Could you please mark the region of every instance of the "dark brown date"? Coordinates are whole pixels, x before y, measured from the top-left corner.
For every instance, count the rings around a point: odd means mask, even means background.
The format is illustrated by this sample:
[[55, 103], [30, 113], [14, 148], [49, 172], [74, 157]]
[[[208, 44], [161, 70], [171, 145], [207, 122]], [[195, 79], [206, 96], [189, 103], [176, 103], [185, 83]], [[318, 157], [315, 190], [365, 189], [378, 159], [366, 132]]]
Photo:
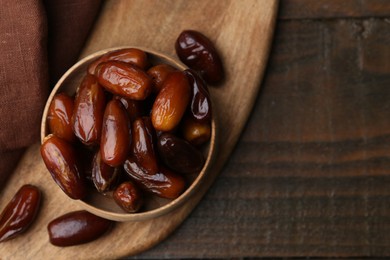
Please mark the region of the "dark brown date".
[[132, 148], [132, 153], [136, 159], [139, 164], [148, 172], [152, 174], [156, 173], [158, 170], [158, 165], [155, 148], [156, 135], [153, 128], [149, 117], [142, 117], [144, 118], [139, 118], [133, 122], [133, 126], [132, 131], [133, 135]]
[[59, 93], [54, 96], [51, 103], [49, 108], [48, 113], [47, 119], [49, 127], [51, 133], [57, 136], [70, 142], [77, 140], [73, 132], [71, 120], [73, 112], [74, 105], [73, 98], [64, 93]]
[[12, 199], [7, 205], [2, 212], [0, 216], [0, 242], [4, 241], [9, 240], [26, 231], [31, 225], [34, 221], [40, 208], [41, 194], [38, 188], [32, 185], [26, 185], [22, 186], [17, 192]]
[[79, 171], [80, 167], [77, 161], [76, 153], [71, 144], [62, 139], [53, 135], [48, 135], [45, 139], [40, 149], [41, 155], [44, 162], [52, 177], [59, 187], [72, 199], [80, 199], [84, 198], [86, 194], [85, 182], [85, 178]]
[[105, 163], [113, 167], [118, 166], [124, 162], [130, 150], [131, 138], [130, 121], [128, 117], [125, 109], [120, 101], [114, 99], [109, 102], [106, 107], [103, 120], [103, 126], [102, 130], [100, 150], [102, 159]]
[[112, 167], [105, 163], [101, 158], [100, 151], [98, 150], [95, 155], [93, 159], [92, 166], [92, 180], [97, 190], [102, 193], [106, 192], [112, 189], [116, 183], [119, 177], [119, 172], [118, 168]]
[[100, 237], [109, 230], [113, 223], [112, 221], [96, 216], [86, 211], [76, 211], [68, 213], [57, 218], [53, 220], [49, 223], [47, 227], [49, 236], [50, 243], [56, 246], [63, 247], [77, 245], [90, 242]]
[[210, 84], [217, 84], [222, 81], [224, 76], [224, 72], [221, 60], [219, 55], [213, 43], [204, 35], [199, 32], [192, 30], [186, 30], [181, 33], [176, 41], [175, 48], [177, 54], [181, 61], [189, 67], [199, 72], [206, 82]]
[[151, 114], [151, 118], [153, 125], [156, 130], [163, 131], [170, 131], [177, 127], [185, 111], [190, 100], [191, 94], [191, 89], [186, 75], [180, 71], [170, 73], [165, 81], [161, 90], [158, 94], [153, 105]]
[[76, 152], [77, 163], [78, 163], [80, 173], [84, 176], [87, 181], [92, 183], [92, 166], [94, 157], [97, 149], [96, 147], [86, 146], [79, 142], [74, 143], [76, 144], [72, 144], [74, 149]]
[[157, 144], [159, 154], [164, 163], [171, 169], [177, 172], [182, 173], [192, 173], [197, 172], [201, 170], [204, 164], [204, 158], [202, 153], [187, 141], [173, 135], [169, 133], [164, 133], [159, 136]]
[[209, 122], [211, 119], [211, 102], [209, 92], [206, 84], [202, 78], [193, 70], [185, 70], [185, 74], [186, 74], [189, 80], [190, 85], [192, 89], [192, 98], [190, 102], [190, 112], [193, 118], [199, 121], [205, 121]]
[[130, 63], [140, 68], [140, 69], [144, 69], [148, 66], [148, 62], [146, 53], [144, 51], [134, 48], [126, 48], [128, 49], [123, 49], [110, 52], [104, 55], [98, 59], [92, 62], [88, 67], [88, 73], [93, 75], [95, 72], [96, 68], [100, 63], [108, 61], [119, 61], [127, 63]]
[[114, 199], [117, 204], [125, 211], [130, 213], [137, 212], [141, 207], [143, 203], [143, 200], [141, 192], [132, 182], [127, 181], [119, 185], [115, 190], [113, 194]]
[[189, 117], [184, 119], [182, 125], [181, 124], [182, 133], [183, 137], [193, 145], [198, 146], [199, 146], [210, 140], [211, 134], [211, 127], [210, 122], [200, 122], [195, 120], [191, 117]]
[[124, 166], [125, 172], [129, 175], [131, 179], [135, 181], [140, 187], [149, 192], [161, 197], [170, 199], [174, 199], [178, 197], [184, 190], [185, 186], [185, 181], [183, 177], [163, 167], [160, 167], [158, 172], [153, 174], [147, 172], [137, 163], [135, 158], [130, 157], [125, 161]]
[[101, 132], [104, 110], [106, 103], [106, 99], [104, 91], [94, 76], [86, 74], [79, 88], [75, 99], [74, 110], [72, 120], [73, 131], [80, 141], [87, 145], [98, 145], [100, 141]]
[[147, 98], [151, 92], [152, 88], [152, 80], [146, 73], [146, 72], [135, 66], [130, 64], [116, 61], [110, 61], [99, 64], [96, 70], [99, 83], [108, 91], [114, 94], [122, 96], [130, 99], [139, 100], [143, 100]]
[[163, 83], [169, 74], [174, 71], [178, 71], [175, 68], [170, 65], [166, 64], [158, 64], [158, 65], [151, 67], [147, 72], [148, 75], [152, 77], [153, 83], [153, 90], [152, 90], [155, 94], [159, 93], [163, 85]]

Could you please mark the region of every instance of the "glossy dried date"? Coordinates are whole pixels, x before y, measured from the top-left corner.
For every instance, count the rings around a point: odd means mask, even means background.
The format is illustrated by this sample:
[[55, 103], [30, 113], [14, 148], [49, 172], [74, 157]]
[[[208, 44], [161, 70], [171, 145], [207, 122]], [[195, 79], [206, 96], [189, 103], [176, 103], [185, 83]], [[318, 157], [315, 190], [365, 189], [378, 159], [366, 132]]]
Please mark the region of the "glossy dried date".
[[73, 131], [80, 141], [87, 145], [99, 145], [100, 140], [103, 116], [106, 103], [106, 97], [103, 89], [100, 85], [95, 77], [91, 75], [86, 75], [83, 80], [79, 88], [75, 99], [74, 110], [72, 120]]
[[186, 30], [181, 33], [176, 41], [175, 46], [176, 52], [181, 61], [189, 67], [199, 72], [206, 82], [210, 84], [217, 84], [222, 81], [224, 76], [224, 72], [221, 60], [219, 55], [213, 43], [204, 35], [199, 32], [192, 30]]
[[155, 146], [156, 136], [149, 117], [142, 117], [144, 118], [139, 118], [133, 122], [132, 129], [133, 135], [132, 148], [132, 152], [133, 156], [137, 159], [138, 163], [148, 172], [152, 174], [156, 173], [158, 170], [158, 164], [156, 155]]
[[164, 198], [173, 199], [177, 198], [184, 190], [185, 186], [185, 181], [183, 177], [163, 167], [160, 167], [158, 173], [151, 174], [145, 171], [137, 162], [135, 158], [130, 157], [125, 161], [124, 166], [125, 172], [129, 175], [131, 179], [135, 181], [140, 187], [147, 191], [157, 195]]
[[152, 108], [151, 117], [152, 123], [155, 129], [161, 131], [170, 131], [177, 127], [185, 111], [190, 100], [191, 92], [190, 86], [186, 75], [180, 71], [170, 73], [164, 82], [163, 86], [161, 90], [157, 96], [155, 100]]
[[76, 141], [76, 137], [73, 132], [71, 120], [73, 112], [74, 107], [74, 103], [73, 98], [64, 93], [59, 93], [54, 96], [51, 103], [49, 107], [47, 119], [49, 127], [50, 132], [53, 134], [70, 142]]
[[128, 155], [130, 149], [131, 139], [130, 121], [127, 115], [127, 113], [121, 102], [119, 100], [113, 99], [107, 105], [104, 114], [100, 149], [102, 160], [107, 164], [114, 167], [118, 166], [123, 163]]
[[68, 213], [57, 218], [53, 220], [49, 223], [47, 227], [49, 236], [50, 243], [56, 246], [63, 247], [77, 245], [90, 242], [100, 237], [109, 230], [113, 223], [112, 221], [96, 216], [86, 211], [76, 211]]
[[180, 173], [192, 173], [197, 172], [201, 170], [204, 164], [204, 158], [202, 153], [188, 142], [185, 140], [175, 136], [169, 133], [163, 133], [158, 139], [157, 145], [159, 154], [164, 163], [171, 169]]
[[104, 162], [101, 158], [100, 151], [98, 150], [95, 155], [93, 159], [92, 166], [92, 180], [97, 190], [102, 193], [106, 192], [112, 189], [116, 183], [119, 177], [119, 171], [117, 168], [109, 166], [109, 165]]
[[210, 140], [211, 134], [211, 127], [210, 122], [201, 122], [197, 121], [192, 118], [189, 117], [184, 119], [182, 124], [181, 127], [183, 137], [193, 145], [198, 146], [199, 146]]
[[28, 229], [35, 219], [40, 208], [41, 194], [38, 188], [32, 185], [27, 184], [22, 186], [17, 192], [1, 213], [0, 218], [0, 242], [6, 241], [11, 239], [24, 232]]
[[113, 197], [116, 203], [125, 211], [130, 213], [137, 212], [141, 207], [143, 203], [143, 200], [142, 195], [139, 189], [131, 182], [127, 181], [119, 185], [115, 190], [113, 194]]
[[177, 71], [177, 69], [167, 64], [158, 64], [158, 65], [151, 67], [147, 72], [148, 75], [152, 77], [153, 83], [153, 93], [159, 93], [162, 88], [164, 82], [168, 75], [172, 72]]
[[187, 75], [192, 91], [192, 96], [189, 109], [191, 114], [193, 118], [199, 121], [206, 122], [210, 122], [212, 114], [210, 95], [206, 84], [202, 78], [193, 70], [185, 70], [185, 74]]
[[114, 94], [122, 96], [130, 99], [139, 100], [143, 100], [147, 98], [151, 92], [152, 88], [152, 80], [146, 73], [146, 72], [137, 67], [133, 65], [121, 62], [115, 61], [110, 61], [99, 64], [96, 70], [99, 83], [108, 91]]
[[85, 181], [85, 176], [83, 176], [79, 170], [80, 168], [77, 161], [76, 153], [71, 144], [62, 139], [53, 135], [48, 135], [45, 139], [40, 149], [41, 155], [44, 162], [52, 177], [59, 187], [72, 199], [80, 199], [84, 198], [86, 194]]
[[144, 69], [148, 66], [148, 62], [147, 55], [144, 51], [134, 48], [125, 48], [127, 49], [115, 50], [117, 51], [112, 51], [102, 56], [98, 59], [92, 62], [88, 67], [88, 73], [93, 75], [95, 72], [96, 68], [100, 63], [108, 61], [119, 61], [127, 63], [130, 63], [140, 68], [140, 69]]

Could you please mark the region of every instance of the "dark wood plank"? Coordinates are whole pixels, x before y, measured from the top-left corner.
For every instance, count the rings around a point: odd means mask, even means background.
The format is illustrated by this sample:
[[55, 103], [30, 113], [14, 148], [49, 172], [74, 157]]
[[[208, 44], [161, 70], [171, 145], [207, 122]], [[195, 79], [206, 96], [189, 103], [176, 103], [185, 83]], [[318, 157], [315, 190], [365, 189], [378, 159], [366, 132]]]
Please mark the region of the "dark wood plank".
[[250, 120], [229, 162], [208, 194], [186, 222], [167, 240], [151, 250], [139, 256], [140, 258], [203, 257], [340, 256], [346, 257], [377, 256], [390, 256], [390, 47], [389, 23], [386, 19], [343, 20], [297, 21], [281, 21], [278, 25], [266, 78]]
[[315, 0], [282, 0], [281, 2], [279, 16], [280, 19], [313, 19], [346, 18], [384, 17], [389, 17], [390, 13], [390, 0]]

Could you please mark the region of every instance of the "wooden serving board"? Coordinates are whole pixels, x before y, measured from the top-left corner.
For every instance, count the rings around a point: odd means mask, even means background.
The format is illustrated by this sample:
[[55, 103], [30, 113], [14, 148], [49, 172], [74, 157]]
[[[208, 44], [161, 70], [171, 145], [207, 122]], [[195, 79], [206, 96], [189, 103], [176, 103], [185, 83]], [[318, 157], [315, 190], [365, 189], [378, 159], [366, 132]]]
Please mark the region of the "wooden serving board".
[[98, 20], [81, 56], [84, 56], [99, 50], [112, 47], [130, 45], [148, 47], [175, 57], [174, 44], [177, 37], [183, 29], [193, 29], [202, 32], [214, 42], [222, 57], [226, 71], [226, 79], [223, 84], [210, 90], [214, 101], [214, 113], [218, 115], [219, 143], [217, 155], [209, 178], [199, 192], [186, 204], [175, 211], [156, 219], [139, 222], [119, 222], [109, 233], [97, 240], [87, 244], [65, 248], [53, 247], [49, 242], [46, 228], [49, 221], [67, 212], [80, 209], [80, 206], [68, 199], [52, 180], [41, 159], [39, 152], [39, 143], [29, 148], [0, 196], [0, 208], [4, 208], [19, 187], [27, 182], [36, 185], [43, 191], [43, 201], [40, 213], [36, 221], [24, 235], [0, 244], [0, 259], [63, 259], [118, 258], [136, 254], [148, 249], [164, 239], [179, 226], [198, 203], [215, 179], [232, 151], [247, 120], [259, 91], [269, 52], [277, 13], [278, 0], [233, 0], [217, 1], [199, 0], [195, 1], [179, 0], [172, 1], [168, 0], [132, 0], [113, 0], [105, 2]]

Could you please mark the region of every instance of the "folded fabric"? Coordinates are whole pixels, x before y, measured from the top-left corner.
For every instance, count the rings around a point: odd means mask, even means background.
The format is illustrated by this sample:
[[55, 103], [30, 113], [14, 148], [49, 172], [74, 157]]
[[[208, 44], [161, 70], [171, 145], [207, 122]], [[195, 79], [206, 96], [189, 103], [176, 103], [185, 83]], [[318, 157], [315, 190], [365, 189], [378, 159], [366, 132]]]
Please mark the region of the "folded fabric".
[[40, 122], [43, 108], [51, 87], [58, 79], [77, 59], [100, 8], [100, 1], [94, 0], [58, 0], [54, 1], [22, 0], [0, 0], [0, 57], [0, 116], [1, 120], [0, 129], [0, 188], [4, 185], [7, 178], [13, 169], [25, 148], [35, 142], [39, 141]]

